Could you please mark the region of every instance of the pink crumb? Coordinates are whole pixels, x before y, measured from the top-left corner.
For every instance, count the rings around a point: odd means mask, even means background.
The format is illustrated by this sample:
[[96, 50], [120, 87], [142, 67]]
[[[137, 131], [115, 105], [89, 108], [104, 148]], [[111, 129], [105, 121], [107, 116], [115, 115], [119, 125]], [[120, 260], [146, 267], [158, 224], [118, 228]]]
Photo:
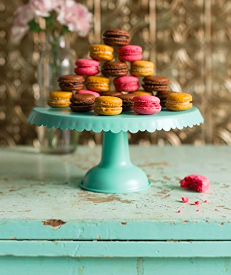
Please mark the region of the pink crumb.
[[204, 199], [204, 203], [207, 203], [209, 201], [205, 200]]
[[195, 201], [195, 205], [199, 205], [199, 201]]
[[199, 212], [201, 210], [198, 209], [195, 211]]
[[182, 202], [184, 203], [188, 203], [189, 202], [189, 198], [187, 197], [182, 197]]
[[219, 211], [216, 207], [215, 211]]
[[177, 213], [181, 213], [181, 210], [178, 210]]

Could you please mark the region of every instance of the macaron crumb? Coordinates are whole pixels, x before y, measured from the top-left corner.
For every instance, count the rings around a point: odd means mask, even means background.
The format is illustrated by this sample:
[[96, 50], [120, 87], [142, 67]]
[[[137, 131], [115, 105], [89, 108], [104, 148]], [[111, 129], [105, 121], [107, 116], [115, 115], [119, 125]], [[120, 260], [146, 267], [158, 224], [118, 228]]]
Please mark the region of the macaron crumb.
[[177, 213], [182, 213], [182, 211], [180, 210], [178, 210]]
[[189, 198], [187, 197], [182, 197], [182, 202], [184, 203], [188, 203], [189, 202]]
[[209, 201], [205, 200], [204, 199], [204, 203], [207, 203]]
[[195, 205], [199, 205], [201, 203], [199, 201], [195, 201]]
[[199, 212], [201, 210], [197, 209], [196, 212]]
[[219, 211], [216, 207], [215, 211]]

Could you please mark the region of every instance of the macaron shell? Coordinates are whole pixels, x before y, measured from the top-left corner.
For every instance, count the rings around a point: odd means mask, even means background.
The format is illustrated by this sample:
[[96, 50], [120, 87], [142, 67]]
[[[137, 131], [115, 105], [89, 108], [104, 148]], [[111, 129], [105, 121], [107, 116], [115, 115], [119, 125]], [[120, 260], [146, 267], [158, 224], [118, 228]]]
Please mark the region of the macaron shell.
[[86, 81], [86, 85], [87, 89], [97, 92], [105, 92], [109, 91], [110, 87], [110, 79], [105, 77], [99, 76], [89, 76], [91, 77], [87, 77]]
[[140, 46], [132, 45], [125, 45], [127, 46], [122, 46], [122, 47], [118, 49], [119, 56], [119, 60], [124, 61], [131, 62], [138, 61], [142, 59], [142, 48]]
[[104, 45], [91, 45], [90, 48], [90, 57], [99, 61], [110, 61], [114, 58], [113, 53], [114, 49], [110, 46]]
[[122, 111], [122, 101], [120, 98], [107, 96], [101, 96], [96, 99], [95, 104], [94, 110], [97, 114], [104, 115], [117, 115], [121, 113]]
[[194, 106], [193, 105], [191, 102], [187, 103], [172, 103], [167, 101], [165, 104], [167, 109], [173, 111], [182, 111], [190, 109]]
[[136, 91], [131, 94], [138, 95], [153, 95], [152, 92], [142, 91]]
[[74, 70], [76, 74], [84, 75], [88, 76], [92, 76], [98, 74], [99, 74], [100, 71], [99, 70], [97, 67], [77, 67], [79, 68], [75, 68], [75, 70]]
[[134, 104], [133, 109], [136, 113], [145, 115], [149, 115], [157, 113], [161, 111], [160, 99], [154, 96], [146, 95], [138, 95], [140, 96], [135, 96], [133, 99]]
[[146, 61], [134, 61], [136, 62], [132, 62], [131, 69], [131, 74], [135, 76], [143, 76], [143, 77], [152, 75], [154, 72], [154, 64], [152, 62]]
[[119, 91], [132, 92], [137, 90], [139, 89], [139, 85], [138, 83], [139, 79], [137, 77], [133, 76], [122, 76], [117, 78], [113, 80], [116, 90]]
[[129, 33], [123, 30], [115, 29], [111, 29], [113, 30], [108, 30], [103, 33], [103, 39], [105, 44], [110, 45], [125, 45], [129, 44], [130, 40], [130, 36]]
[[58, 100], [58, 99], [56, 100], [52, 99], [48, 99], [47, 103], [50, 107], [55, 108], [60, 108], [69, 107], [71, 103], [70, 100]]
[[88, 90], [80, 90], [76, 93], [79, 94], [91, 94], [95, 96], [95, 97], [99, 97], [101, 95], [99, 93]]
[[210, 186], [209, 179], [206, 177], [202, 175], [196, 175], [192, 174], [187, 176], [183, 179], [180, 182], [182, 188], [188, 188], [194, 190], [196, 190], [198, 192], [204, 192], [208, 191]]
[[161, 111], [161, 107], [156, 107], [154, 108], [150, 106], [149, 108], [149, 106], [145, 107], [145, 106], [143, 107], [134, 105], [133, 108], [134, 111], [139, 114], [145, 115], [149, 115], [157, 113]]
[[103, 107], [95, 107], [94, 110], [97, 114], [102, 115], [110, 116], [115, 115], [117, 115], [121, 113], [122, 111], [122, 107], [109, 108]]
[[101, 64], [98, 61], [90, 59], [80, 59], [75, 62], [75, 63], [77, 66], [77, 68], [75, 68], [75, 72], [76, 74], [90, 76], [95, 75], [99, 73], [99, 68], [97, 67]]
[[53, 91], [49, 93], [49, 97], [47, 101], [47, 103], [50, 107], [57, 108], [69, 107], [71, 103], [70, 98], [71, 100], [72, 94], [72, 92], [60, 91]]

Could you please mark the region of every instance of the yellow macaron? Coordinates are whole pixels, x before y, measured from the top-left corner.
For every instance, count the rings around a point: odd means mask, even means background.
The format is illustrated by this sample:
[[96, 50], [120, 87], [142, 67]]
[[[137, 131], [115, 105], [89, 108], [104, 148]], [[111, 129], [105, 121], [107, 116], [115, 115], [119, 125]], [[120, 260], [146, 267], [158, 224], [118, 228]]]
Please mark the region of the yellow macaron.
[[131, 67], [131, 74], [135, 76], [143, 76], [143, 77], [152, 75], [154, 72], [154, 64], [152, 62], [146, 61], [141, 61], [143, 60], [139, 61], [132, 62]]
[[109, 91], [110, 85], [110, 79], [106, 77], [98, 76], [88, 76], [86, 79], [86, 85], [87, 89], [97, 92], [105, 92]]
[[139, 90], [138, 91], [132, 92], [132, 94], [137, 95], [154, 95], [152, 94], [154, 93], [145, 91]]
[[114, 58], [113, 54], [114, 50], [113, 47], [107, 45], [103, 45], [95, 44], [96, 45], [91, 45], [89, 49], [90, 53], [90, 57], [96, 60], [101, 61], [110, 61]]
[[62, 91], [52, 91], [49, 93], [49, 97], [47, 101], [47, 102], [50, 107], [58, 108], [69, 107], [71, 103], [70, 100], [73, 94], [72, 92]]
[[192, 97], [190, 94], [186, 93], [170, 93], [167, 97], [166, 106], [168, 110], [177, 111], [181, 111], [186, 110], [192, 108]]
[[107, 115], [105, 116], [117, 115], [121, 113], [122, 111], [122, 101], [121, 99], [117, 97], [107, 96], [100, 96], [95, 99], [95, 105], [94, 109], [95, 113], [99, 114], [100, 115]]

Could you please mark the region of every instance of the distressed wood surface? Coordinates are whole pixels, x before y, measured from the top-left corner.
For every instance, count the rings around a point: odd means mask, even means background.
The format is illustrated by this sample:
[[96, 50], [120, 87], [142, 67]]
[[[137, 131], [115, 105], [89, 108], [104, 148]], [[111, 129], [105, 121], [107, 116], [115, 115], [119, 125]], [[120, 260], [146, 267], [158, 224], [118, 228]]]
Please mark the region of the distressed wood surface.
[[[177, 148], [171, 147], [131, 147], [131, 158], [135, 164], [143, 168], [147, 174], [152, 184], [148, 190], [134, 194], [114, 195], [90, 193], [82, 190], [77, 186], [88, 169], [100, 161], [100, 148], [79, 147], [78, 151], [73, 155], [58, 156], [54, 155], [41, 155], [31, 148], [27, 147], [0, 149], [0, 239], [61, 239], [92, 240], [96, 239], [107, 240], [119, 239], [126, 240], [231, 240], [231, 174], [230, 170], [231, 158], [231, 148], [224, 146], [217, 147], [213, 146], [197, 147], [186, 146]], [[205, 195], [182, 189], [179, 186], [179, 179], [191, 173], [206, 175], [211, 181], [211, 190]], [[191, 203], [185, 204], [181, 203], [181, 196], [188, 196]], [[200, 205], [193, 204], [196, 200], [200, 201]], [[177, 213], [180, 208], [181, 213]]]

